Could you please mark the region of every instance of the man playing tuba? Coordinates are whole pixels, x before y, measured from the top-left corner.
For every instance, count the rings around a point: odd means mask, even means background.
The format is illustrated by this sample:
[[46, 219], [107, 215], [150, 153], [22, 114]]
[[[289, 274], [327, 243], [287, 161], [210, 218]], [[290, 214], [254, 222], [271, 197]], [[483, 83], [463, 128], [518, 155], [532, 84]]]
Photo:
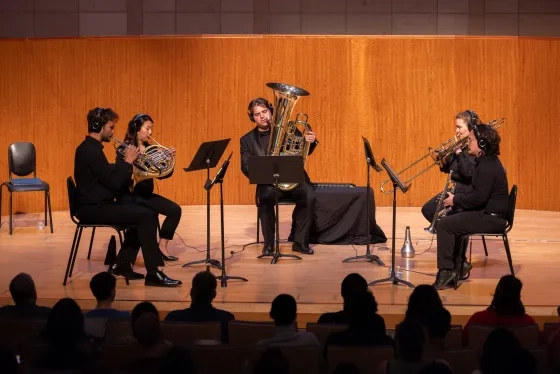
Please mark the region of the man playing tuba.
[[[258, 214], [262, 227], [265, 243], [261, 254], [273, 254], [275, 234], [275, 214], [274, 207], [277, 200], [284, 197], [289, 198], [296, 203], [293, 215], [295, 222], [295, 232], [292, 250], [304, 254], [313, 254], [314, 252], [309, 246], [308, 241], [313, 218], [315, 198], [314, 189], [306, 172], [305, 175], [305, 182], [290, 190], [283, 190], [270, 185], [257, 185]], [[267, 155], [270, 140], [271, 128], [270, 120], [272, 119], [274, 108], [265, 98], [256, 98], [249, 103], [248, 110], [249, 119], [256, 124], [256, 127], [243, 136], [240, 140], [241, 156], [241, 169], [244, 175], [249, 179], [248, 162], [250, 156], [263, 156]], [[318, 143], [313, 132], [307, 131], [305, 135], [305, 141], [310, 143], [308, 155], [313, 152]]]

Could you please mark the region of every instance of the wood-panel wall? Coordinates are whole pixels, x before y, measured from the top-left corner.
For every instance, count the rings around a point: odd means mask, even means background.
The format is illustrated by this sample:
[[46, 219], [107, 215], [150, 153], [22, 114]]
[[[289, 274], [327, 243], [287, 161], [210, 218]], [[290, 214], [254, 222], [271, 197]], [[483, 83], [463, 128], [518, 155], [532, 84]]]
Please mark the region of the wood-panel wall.
[[[313, 181], [366, 183], [366, 170], [361, 136], [369, 137], [378, 163], [384, 157], [394, 169], [399, 169], [454, 135], [454, 114], [467, 108], [477, 111], [484, 122], [506, 116], [506, 122], [499, 130], [502, 137], [501, 158], [508, 172], [509, 183], [519, 185], [518, 208], [560, 211], [560, 196], [557, 192], [560, 130], [557, 122], [560, 117], [560, 39], [444, 37], [318, 37], [255, 36], [251, 37], [187, 37], [0, 40], [0, 168], [3, 181], [7, 178], [7, 147], [14, 141], [32, 141], [38, 150], [38, 175], [51, 184], [53, 210], [68, 209], [64, 179], [73, 173], [74, 150], [87, 133], [86, 112], [95, 106], [112, 107], [121, 116], [116, 135], [122, 140], [128, 121], [136, 112], [148, 113], [155, 119], [154, 138], [164, 145], [177, 147], [177, 165], [173, 178], [157, 182], [157, 191], [182, 205], [205, 204], [205, 172], [183, 172], [202, 141], [232, 138], [225, 156], [234, 151], [224, 186], [225, 204], [254, 204], [254, 188], [240, 172], [239, 138], [253, 127], [246, 114], [247, 103], [254, 97], [263, 96], [273, 100], [272, 91], [264, 85], [272, 81], [288, 83], [307, 89], [312, 95], [299, 100], [293, 113], [306, 112], [321, 144], [305, 165]], [[397, 199], [400, 206], [420, 206], [443, 187], [446, 178], [435, 167], [414, 181], [410, 191]], [[43, 209], [41, 193], [15, 194], [14, 211], [39, 213]], [[393, 196], [382, 194], [379, 188], [387, 173], [371, 175], [377, 206], [389, 206]], [[113, 146], [106, 143], [105, 150], [110, 160], [115, 159]], [[4, 192], [2, 214], [7, 215], [7, 196]], [[212, 194], [212, 204], [219, 203], [216, 189]]]

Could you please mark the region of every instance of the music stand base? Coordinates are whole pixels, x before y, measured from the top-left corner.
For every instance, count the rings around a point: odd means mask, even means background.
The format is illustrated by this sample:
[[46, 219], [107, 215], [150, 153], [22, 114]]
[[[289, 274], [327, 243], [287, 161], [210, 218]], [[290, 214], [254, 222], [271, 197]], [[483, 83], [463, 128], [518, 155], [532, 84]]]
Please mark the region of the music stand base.
[[205, 259], [203, 260], [199, 260], [190, 262], [183, 265], [182, 267], [186, 267], [199, 264], [205, 264], [213, 266], [220, 270], [222, 269], [222, 265], [221, 267], [220, 261], [213, 259]]
[[221, 276], [217, 276], [216, 278], [221, 281], [221, 287], [227, 287], [227, 280], [239, 280], [247, 282], [248, 280], [245, 278], [237, 276], [227, 276], [229, 275], [224, 276], [220, 275]]
[[288, 258], [299, 259], [297, 260], [302, 260], [302, 258], [296, 255], [283, 254], [279, 253], [275, 253], [273, 254], [264, 254], [257, 257], [257, 258], [272, 257], [271, 264], [276, 264], [280, 258], [284, 257]]
[[383, 279], [373, 281], [368, 284], [368, 286], [372, 286], [378, 284], [386, 282], [390, 282], [391, 284], [396, 285], [400, 283], [408, 286], [409, 287], [414, 288], [415, 286], [411, 283], [393, 276], [391, 276], [391, 277]]
[[363, 259], [368, 262], [376, 262], [378, 265], [383, 266], [385, 265], [382, 261], [377, 255], [369, 254], [364, 254], [366, 255], [362, 255], [350, 257], [342, 261], [344, 263], [350, 262], [354, 260], [358, 260]]

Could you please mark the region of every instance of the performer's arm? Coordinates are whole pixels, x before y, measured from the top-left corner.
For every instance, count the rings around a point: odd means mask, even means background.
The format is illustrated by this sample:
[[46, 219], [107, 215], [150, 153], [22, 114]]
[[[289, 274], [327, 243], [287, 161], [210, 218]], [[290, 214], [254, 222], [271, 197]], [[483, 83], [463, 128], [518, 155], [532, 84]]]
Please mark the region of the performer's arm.
[[251, 153], [249, 147], [246, 142], [244, 138], [241, 138], [240, 142], [241, 164], [241, 170], [246, 177], [249, 178], [248, 163], [248, 159], [251, 155]]
[[495, 176], [495, 172], [492, 168], [493, 164], [485, 162], [480, 164], [475, 170], [473, 177], [472, 188], [467, 192], [463, 194], [456, 194], [453, 199], [453, 204], [461, 207], [465, 210], [477, 210], [485, 207], [491, 195], [494, 183]]
[[474, 172], [476, 166], [474, 157], [469, 157], [464, 151], [456, 155], [457, 159], [457, 171], [459, 175], [461, 180], [466, 184], [470, 184], [471, 183]]
[[440, 166], [440, 171], [444, 173], [449, 174], [450, 170], [450, 166], [453, 160], [454, 154], [450, 154], [444, 161], [442, 164], [441, 168]]
[[89, 161], [90, 166], [94, 175], [99, 179], [100, 183], [113, 190], [119, 190], [123, 185], [127, 185], [131, 178], [132, 174], [132, 164], [125, 161], [124, 156], [121, 163], [117, 161], [114, 165], [109, 163], [104, 153], [100, 150], [96, 150], [83, 155], [81, 157], [86, 157]]
[[308, 155], [311, 155], [315, 149], [318, 144], [319, 144], [318, 140], [315, 139], [315, 141], [311, 143], [309, 150]]
[[308, 155], [311, 155], [315, 149], [319, 142], [317, 141], [315, 133], [311, 131], [310, 131], [306, 133], [305, 140], [306, 141], [311, 143], [310, 146], [308, 153]]

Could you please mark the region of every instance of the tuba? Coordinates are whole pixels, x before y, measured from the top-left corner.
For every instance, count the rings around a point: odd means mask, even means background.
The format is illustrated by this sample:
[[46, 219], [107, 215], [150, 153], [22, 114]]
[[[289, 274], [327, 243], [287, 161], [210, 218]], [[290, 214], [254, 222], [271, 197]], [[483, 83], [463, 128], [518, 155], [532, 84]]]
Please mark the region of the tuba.
[[[133, 190], [136, 184], [146, 179], [155, 178], [161, 178], [167, 176], [174, 170], [175, 162], [175, 157], [173, 156], [168, 148], [164, 147], [151, 137], [148, 137], [157, 144], [151, 144], [145, 148], [139, 155], [137, 159], [133, 164], [133, 184], [132, 188]], [[114, 146], [118, 153], [122, 154], [124, 156], [129, 144], [114, 138]]]
[[[454, 136], [443, 143], [434, 149], [430, 147], [427, 153], [397, 173], [399, 176], [403, 173], [422, 161], [428, 157], [432, 157], [431, 164], [418, 172], [404, 182], [404, 185], [408, 185], [412, 180], [423, 174], [434, 166], [438, 165], [441, 167], [446, 159], [453, 153], [456, 148], [460, 147], [462, 150], [468, 147], [469, 142], [469, 138], [468, 136], [461, 138]], [[498, 120], [493, 120], [485, 124], [495, 129], [499, 128], [505, 122], [505, 117]], [[384, 185], [392, 181], [388, 179], [381, 183], [380, 190], [387, 195], [393, 193], [393, 189], [386, 191], [384, 189]]]
[[[304, 165], [310, 149], [310, 143], [305, 140], [305, 135], [312, 129], [308, 122], [308, 116], [303, 113], [299, 113], [296, 117], [295, 121], [290, 121], [291, 114], [296, 103], [301, 97], [310, 95], [306, 90], [296, 87], [281, 83], [267, 83], [267, 86], [273, 90], [275, 97], [275, 101], [273, 114], [273, 118], [270, 125], [271, 129], [270, 138], [267, 151], [267, 155], [276, 156], [303, 156]], [[279, 183], [278, 188], [284, 191], [288, 191], [297, 187], [299, 183]]]

